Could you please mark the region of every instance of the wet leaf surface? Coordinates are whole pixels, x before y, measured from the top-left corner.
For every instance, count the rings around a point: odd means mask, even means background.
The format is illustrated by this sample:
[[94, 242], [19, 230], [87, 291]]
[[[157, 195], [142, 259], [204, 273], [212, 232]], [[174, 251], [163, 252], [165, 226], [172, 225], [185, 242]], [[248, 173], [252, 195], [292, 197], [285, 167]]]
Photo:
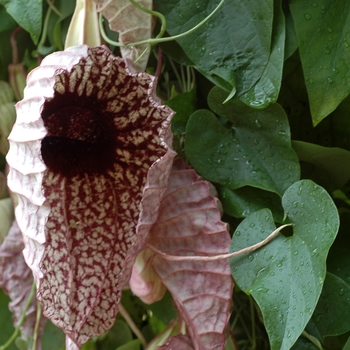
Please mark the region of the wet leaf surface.
[[213, 88], [208, 97], [208, 102], [211, 109], [221, 117], [226, 118], [230, 122], [223, 125], [210, 110], [198, 110], [191, 116], [187, 125], [186, 134], [185, 150], [189, 160], [198, 173], [208, 180], [232, 189], [236, 189], [245, 186], [251, 186], [277, 193], [281, 196], [290, 185], [299, 179], [299, 163], [296, 155], [291, 146], [289, 126], [287, 118], [283, 110], [278, 104], [274, 104], [262, 110], [252, 109], [239, 100], [231, 101], [223, 105], [222, 103], [228, 94], [218, 88]]
[[293, 0], [290, 4], [290, 9], [292, 14], [299, 43], [299, 48], [309, 99], [311, 112], [314, 126], [316, 125], [329, 114], [349, 95], [350, 83], [346, 78], [350, 72], [350, 68], [348, 63], [350, 59], [350, 18], [349, 16], [350, 6], [349, 2], [323, 0], [309, 0], [303, 1]]
[[[216, 77], [223, 81], [223, 85], [229, 93], [237, 86], [238, 94], [242, 94], [254, 85], [262, 75], [270, 54], [272, 25], [273, 1], [269, 0], [261, 2], [253, 1], [226, 0], [220, 10], [208, 22], [193, 33], [179, 40], [179, 44], [198, 69], [210, 80]], [[174, 0], [166, 1], [154, 0], [155, 9], [165, 15], [167, 22], [167, 31], [172, 35], [176, 35], [192, 28], [212, 12], [217, 5], [219, 1], [209, 0], [198, 1]]]
[[[339, 222], [337, 211], [331, 199], [325, 190], [311, 181], [303, 180], [292, 185], [283, 195], [282, 202], [288, 216], [288, 220], [293, 224], [293, 235], [289, 237], [279, 236], [260, 250], [230, 259], [231, 270], [237, 284], [248, 294], [252, 295], [260, 307], [272, 349], [289, 349], [298, 338], [308, 322], [316, 306], [326, 274], [326, 267], [325, 263], [328, 251], [337, 233]], [[254, 213], [247, 218], [237, 227], [232, 240], [231, 251], [236, 251], [262, 240], [276, 228], [270, 210], [264, 209]]]

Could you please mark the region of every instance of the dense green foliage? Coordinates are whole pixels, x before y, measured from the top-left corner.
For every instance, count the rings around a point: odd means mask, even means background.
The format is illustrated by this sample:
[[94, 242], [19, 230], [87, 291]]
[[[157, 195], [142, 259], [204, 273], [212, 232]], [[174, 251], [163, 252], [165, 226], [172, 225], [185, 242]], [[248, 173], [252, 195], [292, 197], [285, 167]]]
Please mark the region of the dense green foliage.
[[[324, 349], [333, 350], [350, 349], [350, 247], [349, 243], [350, 203], [350, 4], [339, 0], [226, 0], [219, 12], [193, 33], [177, 41], [160, 44], [163, 54], [163, 71], [158, 82], [158, 95], [177, 113], [173, 120], [174, 148], [203, 178], [211, 182], [218, 191], [224, 212], [223, 220], [229, 223], [233, 237], [231, 251], [235, 251], [261, 241], [281, 223], [293, 223], [292, 229], [286, 230], [262, 249], [230, 260], [231, 272], [236, 283], [231, 328], [240, 349]], [[55, 0], [60, 15], [38, 0], [0, 0], [0, 80], [9, 80], [7, 66], [12, 63], [10, 35], [19, 24], [24, 28], [17, 36], [18, 60], [30, 71], [45, 54], [62, 49], [70, 18], [74, 8], [70, 0]], [[154, 8], [166, 16], [168, 35], [175, 35], [192, 28], [215, 9], [218, 0], [154, 0]], [[164, 329], [174, 311], [169, 295], [160, 302], [150, 306], [144, 304], [127, 292], [122, 302], [149, 341]], [[84, 345], [84, 349], [121, 349], [125, 343], [131, 349], [140, 347], [120, 315], [112, 331]], [[0, 324], [6, 324], [0, 335], [2, 343], [11, 335], [6, 295], [0, 294]], [[44, 333], [44, 342], [56, 340], [57, 350], [64, 346], [63, 333], [49, 324]], [[150, 59], [148, 71], [155, 72], [155, 48]], [[5, 162], [1, 155], [0, 166], [4, 172]]]

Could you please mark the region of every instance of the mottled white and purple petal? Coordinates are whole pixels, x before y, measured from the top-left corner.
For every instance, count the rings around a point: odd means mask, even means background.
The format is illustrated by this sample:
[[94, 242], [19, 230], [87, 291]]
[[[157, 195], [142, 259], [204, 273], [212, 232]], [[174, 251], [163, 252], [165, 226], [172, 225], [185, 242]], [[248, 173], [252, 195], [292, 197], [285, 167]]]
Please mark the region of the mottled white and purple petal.
[[170, 149], [171, 135], [169, 128], [172, 112], [168, 107], [160, 105], [154, 94], [155, 86], [154, 78], [144, 73], [137, 73], [130, 62], [114, 56], [104, 47], [91, 48], [81, 45], [47, 56], [40, 66], [29, 74], [23, 100], [17, 104], [17, 120], [10, 137], [10, 151], [6, 159], [10, 165], [9, 182], [10, 189], [19, 195], [19, 204], [16, 210], [17, 220], [25, 236], [25, 258], [35, 275], [38, 288], [37, 297], [42, 303], [44, 314], [63, 330], [77, 345], [81, 345], [91, 337], [103, 333], [113, 325], [123, 286], [128, 282], [136, 255], [143, 247], [149, 228], [156, 220], [159, 203], [166, 189], [174, 152]]

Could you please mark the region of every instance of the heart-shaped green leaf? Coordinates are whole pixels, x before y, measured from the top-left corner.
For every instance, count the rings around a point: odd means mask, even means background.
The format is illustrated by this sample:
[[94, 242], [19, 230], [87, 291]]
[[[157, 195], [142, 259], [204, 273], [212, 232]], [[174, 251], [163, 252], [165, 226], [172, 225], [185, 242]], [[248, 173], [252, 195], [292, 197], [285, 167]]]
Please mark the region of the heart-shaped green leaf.
[[[237, 93], [242, 93], [250, 89], [258, 80], [262, 74], [270, 56], [273, 10], [273, 1], [231, 0], [226, 0], [218, 12], [204, 25], [185, 37], [179, 40], [179, 44], [201, 73], [211, 80], [231, 91], [237, 85]], [[186, 0], [154, 0], [155, 9], [165, 15], [167, 23], [167, 31], [172, 35], [180, 34], [194, 27], [213, 11], [218, 4], [217, 0], [190, 1]]]
[[[271, 344], [271, 349], [289, 349], [296, 341], [308, 322], [316, 306], [326, 274], [326, 259], [329, 249], [335, 238], [339, 225], [338, 213], [333, 201], [324, 189], [309, 180], [302, 180], [292, 185], [283, 195], [282, 204], [290, 221], [293, 225], [293, 235], [289, 237], [279, 236], [260, 250], [230, 259], [231, 270], [235, 280], [242, 290], [252, 295], [260, 307]], [[236, 251], [254, 244], [264, 239], [276, 228], [270, 210], [264, 209], [252, 214], [239, 225], [234, 235], [230, 251]]]
[[236, 189], [245, 186], [252, 186], [276, 193], [281, 196], [290, 185], [299, 180], [299, 163], [296, 155], [291, 146], [290, 133], [287, 117], [280, 105], [274, 104], [262, 110], [252, 109], [239, 100], [234, 100], [222, 105], [228, 94], [219, 88], [213, 88], [209, 94], [208, 101], [210, 108], [222, 117], [228, 119], [230, 124], [226, 127], [218, 120], [213, 113], [207, 110], [198, 110], [191, 116], [187, 125], [185, 146], [186, 154], [196, 171], [206, 179], [232, 189]]
[[37, 44], [38, 42], [41, 30], [42, 12], [42, 0], [30, 0], [26, 1], [20, 0], [10, 0], [12, 1], [4, 0], [0, 0], [0, 4], [4, 6], [9, 14], [15, 19], [15, 21], [27, 31], [29, 32], [34, 43]]
[[231, 216], [239, 218], [245, 218], [254, 212], [268, 207], [272, 212], [275, 222], [283, 222], [284, 213], [282, 207], [280, 198], [274, 193], [251, 187], [245, 186], [247, 187], [240, 188], [236, 190], [232, 190], [225, 187], [219, 187], [218, 191], [219, 191], [221, 202], [226, 213]]

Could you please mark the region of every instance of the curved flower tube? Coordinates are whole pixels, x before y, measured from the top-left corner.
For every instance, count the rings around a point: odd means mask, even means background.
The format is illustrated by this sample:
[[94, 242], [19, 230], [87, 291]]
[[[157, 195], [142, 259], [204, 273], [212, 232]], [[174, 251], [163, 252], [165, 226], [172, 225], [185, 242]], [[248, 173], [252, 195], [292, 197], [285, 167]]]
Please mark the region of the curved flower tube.
[[12, 191], [18, 194], [19, 205], [16, 209], [16, 217], [25, 241], [24, 257], [34, 274], [37, 285], [37, 297], [42, 304], [44, 313], [54, 324], [63, 329], [72, 342], [80, 346], [93, 336], [103, 333], [113, 325], [123, 286], [128, 283], [136, 255], [143, 249], [149, 229], [156, 220], [160, 201], [166, 188], [174, 154], [170, 147], [171, 141], [170, 122], [173, 112], [166, 106], [161, 106], [154, 94], [155, 82], [154, 78], [144, 73], [136, 73], [130, 62], [114, 56], [104, 47], [90, 48], [82, 44], [45, 57], [40, 66], [29, 74], [23, 100], [16, 105], [17, 121], [9, 137], [10, 147], [7, 160], [10, 167], [8, 183]]

